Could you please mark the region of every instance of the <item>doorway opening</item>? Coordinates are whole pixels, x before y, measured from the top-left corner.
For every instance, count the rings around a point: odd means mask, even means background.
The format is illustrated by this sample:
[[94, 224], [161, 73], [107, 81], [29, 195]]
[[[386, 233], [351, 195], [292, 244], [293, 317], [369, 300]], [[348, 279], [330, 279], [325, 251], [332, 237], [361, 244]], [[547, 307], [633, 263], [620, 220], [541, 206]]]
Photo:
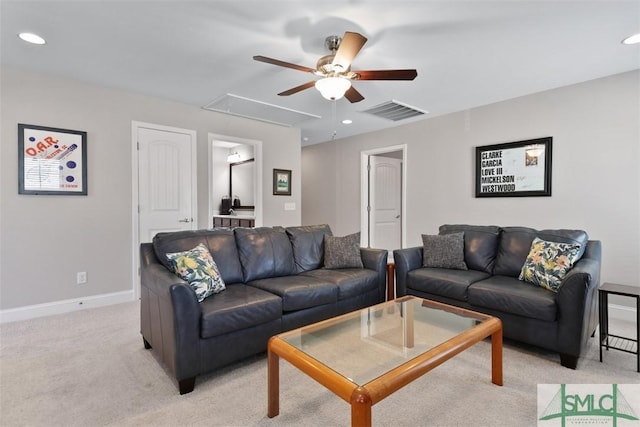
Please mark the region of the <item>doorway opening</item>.
[[[209, 133], [208, 137], [209, 145], [209, 177], [208, 182], [209, 206], [208, 225], [211, 229], [214, 225], [214, 217], [221, 215], [228, 215], [228, 211], [223, 208], [223, 199], [228, 198], [231, 207], [233, 216], [252, 219], [256, 228], [263, 224], [263, 212], [262, 205], [263, 201], [262, 152], [262, 141]], [[248, 169], [240, 173], [240, 169]]]
[[392, 250], [405, 247], [406, 243], [406, 144], [370, 150], [361, 152], [361, 246], [384, 249], [389, 251], [388, 261], [393, 262]]

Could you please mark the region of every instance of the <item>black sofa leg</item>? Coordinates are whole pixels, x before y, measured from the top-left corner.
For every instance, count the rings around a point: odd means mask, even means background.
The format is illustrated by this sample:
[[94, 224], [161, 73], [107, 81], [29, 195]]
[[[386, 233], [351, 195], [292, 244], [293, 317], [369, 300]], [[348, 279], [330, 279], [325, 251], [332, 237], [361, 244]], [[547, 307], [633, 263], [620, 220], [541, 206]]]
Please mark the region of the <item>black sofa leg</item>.
[[196, 377], [192, 377], [182, 380], [178, 381], [180, 395], [186, 394], [191, 392], [194, 390]]
[[568, 368], [572, 369], [576, 369], [578, 360], [578, 358], [579, 357], [570, 355], [564, 354], [560, 354], [561, 361], [561, 365]]
[[151, 349], [152, 347], [147, 340], [143, 337], [144, 348], [147, 349]]

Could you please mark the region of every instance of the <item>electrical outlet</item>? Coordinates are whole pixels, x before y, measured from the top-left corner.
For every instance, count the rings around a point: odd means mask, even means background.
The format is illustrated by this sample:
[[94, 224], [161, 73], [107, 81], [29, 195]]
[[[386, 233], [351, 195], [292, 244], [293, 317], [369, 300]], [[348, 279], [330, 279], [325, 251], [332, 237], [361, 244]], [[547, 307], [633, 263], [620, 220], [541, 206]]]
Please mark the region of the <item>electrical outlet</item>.
[[87, 272], [77, 272], [77, 284], [83, 284], [87, 283]]

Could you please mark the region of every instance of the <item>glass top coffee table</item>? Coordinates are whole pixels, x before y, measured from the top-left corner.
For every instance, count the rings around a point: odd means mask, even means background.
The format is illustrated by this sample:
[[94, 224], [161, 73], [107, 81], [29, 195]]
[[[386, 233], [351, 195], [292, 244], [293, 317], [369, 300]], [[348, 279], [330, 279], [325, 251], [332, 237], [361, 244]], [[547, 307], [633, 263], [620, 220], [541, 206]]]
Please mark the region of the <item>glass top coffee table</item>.
[[487, 337], [491, 337], [491, 372], [492, 382], [497, 385], [503, 385], [502, 360], [502, 323], [498, 318], [445, 304], [414, 297], [407, 296], [277, 335], [271, 338], [268, 345], [268, 417], [276, 417], [279, 413], [279, 359], [283, 358], [351, 405], [351, 420], [353, 426], [371, 426], [371, 407], [386, 397], [466, 349]]

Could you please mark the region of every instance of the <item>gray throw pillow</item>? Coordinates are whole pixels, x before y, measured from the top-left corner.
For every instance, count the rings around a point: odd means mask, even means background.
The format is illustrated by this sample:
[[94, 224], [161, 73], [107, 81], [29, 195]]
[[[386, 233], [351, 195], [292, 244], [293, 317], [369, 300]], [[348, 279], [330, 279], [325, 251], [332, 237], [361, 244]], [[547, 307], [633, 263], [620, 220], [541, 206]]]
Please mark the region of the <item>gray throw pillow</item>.
[[440, 235], [422, 235], [423, 245], [423, 267], [445, 268], [464, 270], [468, 269], [464, 259], [464, 232], [455, 233]]
[[353, 268], [363, 268], [363, 265], [360, 253], [360, 232], [341, 237], [337, 237], [328, 235], [324, 235], [324, 266], [328, 269]]

